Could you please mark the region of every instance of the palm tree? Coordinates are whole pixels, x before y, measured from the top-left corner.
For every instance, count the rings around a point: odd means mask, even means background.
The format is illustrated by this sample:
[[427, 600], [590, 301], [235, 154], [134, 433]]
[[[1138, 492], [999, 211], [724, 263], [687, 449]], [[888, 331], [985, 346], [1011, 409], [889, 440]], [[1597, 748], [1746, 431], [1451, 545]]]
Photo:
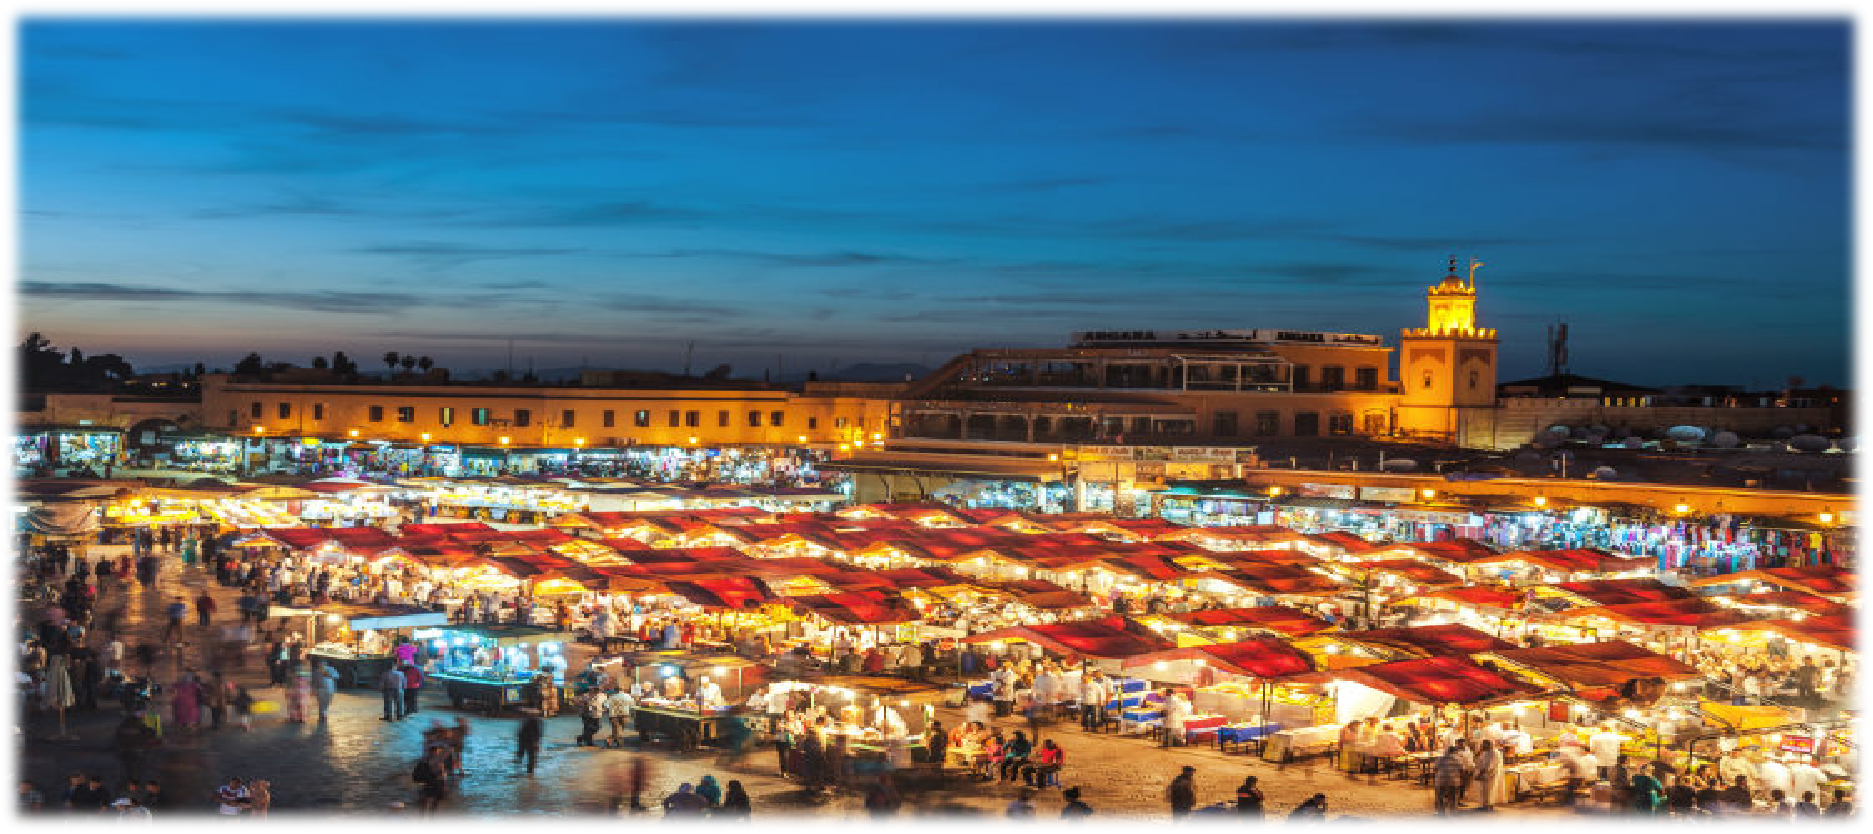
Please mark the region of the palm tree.
[[417, 366], [426, 373], [434, 366], [433, 360], [427, 356], [422, 356], [417, 361]]
[[415, 356], [406, 354], [401, 357], [401, 365], [407, 373], [417, 365], [417, 359]]
[[383, 355], [383, 360], [388, 367], [390, 372], [393, 374], [400, 359], [398, 352], [394, 351], [390, 351]]

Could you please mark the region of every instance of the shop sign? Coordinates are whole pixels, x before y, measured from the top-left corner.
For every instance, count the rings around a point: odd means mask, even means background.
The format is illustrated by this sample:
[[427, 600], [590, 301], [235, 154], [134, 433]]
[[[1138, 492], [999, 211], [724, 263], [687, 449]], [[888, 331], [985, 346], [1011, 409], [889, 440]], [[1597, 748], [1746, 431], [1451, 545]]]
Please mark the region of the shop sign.
[[1162, 462], [1148, 462], [1137, 463], [1134, 468], [1134, 475], [1138, 478], [1162, 478], [1166, 472], [1166, 464]]
[[1182, 447], [1176, 447], [1172, 450], [1172, 461], [1186, 462], [1235, 463], [1237, 459], [1237, 450], [1232, 448]]
[[1408, 503], [1414, 501], [1417, 493], [1414, 489], [1406, 487], [1360, 487], [1358, 497], [1362, 500], [1403, 503]]
[[1784, 735], [1781, 742], [1780, 749], [1784, 753], [1811, 754], [1815, 751], [1815, 738], [1807, 736], [1796, 736]]
[[1353, 485], [1321, 484], [1303, 483], [1298, 486], [1297, 491], [1299, 495], [1306, 497], [1320, 497], [1346, 499], [1357, 499], [1357, 490]]
[[1084, 461], [1128, 461], [1133, 459], [1133, 447], [1121, 446], [1080, 446], [1077, 450], [1076, 459]]

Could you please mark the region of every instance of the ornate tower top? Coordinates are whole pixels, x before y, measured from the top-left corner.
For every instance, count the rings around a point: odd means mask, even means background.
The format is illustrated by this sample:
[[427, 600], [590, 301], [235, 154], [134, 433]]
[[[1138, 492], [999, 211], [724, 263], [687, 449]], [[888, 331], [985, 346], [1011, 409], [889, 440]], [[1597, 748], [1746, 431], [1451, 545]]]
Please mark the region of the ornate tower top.
[[1461, 336], [1473, 338], [1495, 338], [1495, 331], [1476, 328], [1475, 307], [1477, 296], [1474, 280], [1475, 271], [1483, 265], [1482, 261], [1472, 258], [1469, 263], [1469, 280], [1459, 273], [1458, 258], [1453, 256], [1449, 259], [1448, 272], [1438, 284], [1429, 288], [1427, 298], [1427, 327], [1406, 330], [1404, 335], [1418, 337], [1441, 336]]

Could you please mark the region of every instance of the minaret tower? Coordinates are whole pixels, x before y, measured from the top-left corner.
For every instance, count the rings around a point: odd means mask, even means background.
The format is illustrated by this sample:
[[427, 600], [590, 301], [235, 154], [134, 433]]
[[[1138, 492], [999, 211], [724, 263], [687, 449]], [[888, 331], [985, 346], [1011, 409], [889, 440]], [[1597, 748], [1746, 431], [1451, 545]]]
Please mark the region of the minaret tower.
[[1471, 259], [1467, 277], [1460, 275], [1456, 257], [1450, 258], [1448, 274], [1427, 292], [1427, 326], [1402, 331], [1399, 380], [1402, 387], [1397, 423], [1401, 431], [1428, 439], [1443, 440], [1465, 446], [1489, 446], [1493, 427], [1498, 345], [1496, 330], [1476, 328], [1476, 290], [1474, 275], [1483, 262]]

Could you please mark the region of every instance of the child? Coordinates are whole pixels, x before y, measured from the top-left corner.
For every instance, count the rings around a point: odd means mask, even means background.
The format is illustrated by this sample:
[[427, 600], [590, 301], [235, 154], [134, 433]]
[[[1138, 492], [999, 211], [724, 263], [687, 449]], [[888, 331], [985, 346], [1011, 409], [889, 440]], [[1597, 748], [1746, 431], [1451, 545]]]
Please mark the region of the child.
[[260, 818], [267, 818], [271, 800], [269, 780], [253, 780], [249, 786], [250, 803], [248, 810], [250, 816]]
[[237, 714], [239, 725], [243, 731], [251, 731], [251, 714], [255, 701], [245, 685], [241, 684], [236, 686], [236, 692], [232, 702]]

